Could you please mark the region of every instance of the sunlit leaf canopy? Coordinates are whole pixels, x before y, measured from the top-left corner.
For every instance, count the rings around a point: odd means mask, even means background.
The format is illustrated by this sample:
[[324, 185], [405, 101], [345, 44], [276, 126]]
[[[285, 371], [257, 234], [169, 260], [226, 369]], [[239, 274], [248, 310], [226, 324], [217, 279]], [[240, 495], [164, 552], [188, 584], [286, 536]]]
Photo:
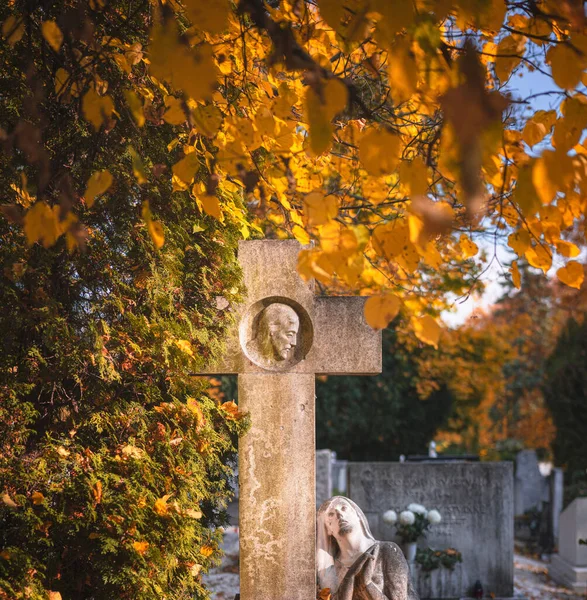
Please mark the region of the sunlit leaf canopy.
[[[507, 245], [516, 257], [547, 274], [554, 264], [559, 280], [571, 287], [582, 286], [584, 266], [576, 260], [585, 241], [587, 150], [581, 142], [587, 123], [587, 99], [583, 82], [587, 65], [587, 41], [583, 4], [574, 0], [553, 1], [451, 0], [276, 0], [132, 2], [73, 1], [31, 9], [16, 1], [2, 24], [3, 41], [14, 51], [37, 36], [52, 74], [53, 87], [44, 92], [76, 107], [93, 134], [109, 135], [123, 115], [132, 115], [136, 128], [175, 127], [168, 166], [145, 164], [128, 139], [120, 151], [130, 156], [144, 221], [156, 247], [164, 249], [164, 226], [150, 210], [149, 191], [158, 177], [169, 177], [176, 194], [189, 194], [203, 216], [238, 222], [244, 236], [294, 237], [309, 247], [300, 252], [298, 270], [302, 278], [314, 278], [331, 293], [352, 291], [380, 297], [367, 304], [366, 318], [374, 327], [384, 327], [402, 308], [410, 317], [417, 338], [435, 346], [441, 333], [436, 322], [448, 299], [480, 288], [482, 270], [498, 244]], [[83, 230], [83, 209], [100, 212], [100, 198], [116, 187], [116, 176], [97, 161], [88, 180], [75, 193], [76, 201], [65, 205], [49, 193], [53, 166], [39, 153], [28, 159], [30, 176], [15, 180], [3, 214], [22, 224], [29, 243], [51, 246], [63, 235], [72, 251], [92, 233]], [[518, 74], [541, 71], [548, 83], [549, 110], [537, 110], [534, 101], [515, 92]], [[2, 131], [6, 144], [22, 145], [23, 130], [42, 140], [42, 130], [23, 119], [18, 132]], [[114, 33], [126, 22], [135, 25], [140, 14], [148, 34], [143, 43]], [[74, 6], [85, 28], [80, 34], [63, 15]], [[104, 64], [117, 66], [117, 82], [105, 79]], [[510, 266], [514, 285], [519, 286], [518, 262]], [[237, 195], [245, 200], [246, 214], [234, 200]]]

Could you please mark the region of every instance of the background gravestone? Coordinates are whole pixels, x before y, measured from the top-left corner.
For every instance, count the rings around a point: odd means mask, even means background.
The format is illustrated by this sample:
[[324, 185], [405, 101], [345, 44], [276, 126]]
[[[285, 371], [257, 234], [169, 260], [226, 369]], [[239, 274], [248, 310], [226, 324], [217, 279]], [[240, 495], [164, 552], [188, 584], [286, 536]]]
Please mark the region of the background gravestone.
[[535, 450], [522, 450], [515, 456], [515, 481], [514, 485], [515, 493], [515, 504], [514, 515], [522, 515], [527, 511], [533, 509], [541, 510], [543, 503], [549, 501], [549, 483], [547, 478], [542, 475], [539, 468], [539, 462]]
[[395, 528], [384, 523], [381, 517], [386, 510], [392, 509], [399, 513], [413, 502], [423, 504], [427, 509], [437, 508], [442, 516], [442, 522], [432, 527], [426, 538], [420, 545], [438, 549], [453, 547], [462, 553], [463, 563], [451, 576], [443, 578], [443, 586], [434, 593], [424, 592], [425, 582], [420, 586], [423, 597], [437, 597], [442, 598], [470, 596], [472, 587], [477, 580], [481, 581], [485, 594], [493, 594], [497, 597], [512, 597], [513, 591], [513, 464], [503, 463], [349, 463], [349, 495], [364, 511], [376, 539], [396, 541], [394, 537]]
[[567, 586], [576, 591], [587, 592], [587, 545], [579, 545], [579, 539], [587, 539], [587, 498], [576, 498], [561, 514], [559, 526], [558, 554], [552, 556], [549, 568], [549, 574], [554, 580]]
[[324, 502], [332, 496], [333, 485], [332, 478], [332, 471], [333, 451], [326, 449], [316, 451], [316, 507], [318, 507]]

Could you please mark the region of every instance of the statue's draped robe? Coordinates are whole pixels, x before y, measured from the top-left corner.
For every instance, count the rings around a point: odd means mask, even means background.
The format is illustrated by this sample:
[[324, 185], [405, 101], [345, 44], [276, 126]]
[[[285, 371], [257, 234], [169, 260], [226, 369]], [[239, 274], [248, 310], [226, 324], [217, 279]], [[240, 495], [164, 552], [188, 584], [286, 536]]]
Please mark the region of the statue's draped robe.
[[396, 544], [391, 542], [376, 542], [357, 559], [348, 570], [331, 600], [419, 600], [411, 581], [408, 565], [402, 552]]

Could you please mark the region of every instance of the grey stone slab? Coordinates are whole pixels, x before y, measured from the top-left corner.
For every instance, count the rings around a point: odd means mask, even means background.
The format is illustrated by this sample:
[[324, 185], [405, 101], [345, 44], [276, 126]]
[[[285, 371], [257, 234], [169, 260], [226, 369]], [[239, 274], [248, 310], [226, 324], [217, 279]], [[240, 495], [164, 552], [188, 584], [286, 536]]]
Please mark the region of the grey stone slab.
[[558, 546], [560, 557], [568, 563], [577, 567], [587, 567], [587, 545], [579, 545], [579, 539], [587, 539], [587, 498], [577, 498], [561, 513], [559, 525], [559, 535]]
[[515, 462], [515, 515], [521, 515], [528, 510], [533, 509], [541, 509], [544, 501], [548, 501], [549, 493], [549, 486], [548, 479], [541, 474], [537, 456], [535, 450], [522, 450], [516, 455]]
[[313, 375], [286, 374], [275, 375], [239, 374], [239, 408], [250, 413], [252, 427], [239, 441], [239, 462], [240, 482], [239, 515], [241, 554], [241, 598], [253, 600], [307, 600], [315, 596], [315, 546], [314, 397], [315, 379]]
[[426, 508], [439, 510], [443, 519], [441, 523], [432, 527], [425, 540], [421, 540], [420, 545], [440, 549], [454, 547], [462, 553], [463, 561], [458, 576], [448, 577], [435, 597], [462, 597], [470, 594], [470, 589], [478, 578], [487, 594], [504, 597], [513, 596], [513, 463], [352, 463], [348, 465], [349, 473], [349, 495], [365, 512], [376, 539], [396, 541], [394, 527], [383, 522], [381, 515], [388, 509], [400, 511], [413, 502], [423, 504]]

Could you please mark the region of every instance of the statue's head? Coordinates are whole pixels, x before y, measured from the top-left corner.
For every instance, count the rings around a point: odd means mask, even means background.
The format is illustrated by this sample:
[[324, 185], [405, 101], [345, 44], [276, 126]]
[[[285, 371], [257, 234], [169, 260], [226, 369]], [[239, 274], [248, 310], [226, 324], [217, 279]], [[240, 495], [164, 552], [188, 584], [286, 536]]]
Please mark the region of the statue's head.
[[318, 528], [323, 529], [323, 533], [336, 539], [352, 532], [358, 530], [366, 537], [373, 539], [367, 520], [363, 512], [353, 501], [348, 498], [340, 496], [334, 496], [322, 504], [318, 511], [317, 516]]
[[284, 361], [291, 358], [295, 349], [300, 323], [298, 315], [291, 306], [279, 303], [272, 303], [261, 312], [258, 323], [257, 338], [259, 345], [259, 350], [265, 359], [278, 361]]

